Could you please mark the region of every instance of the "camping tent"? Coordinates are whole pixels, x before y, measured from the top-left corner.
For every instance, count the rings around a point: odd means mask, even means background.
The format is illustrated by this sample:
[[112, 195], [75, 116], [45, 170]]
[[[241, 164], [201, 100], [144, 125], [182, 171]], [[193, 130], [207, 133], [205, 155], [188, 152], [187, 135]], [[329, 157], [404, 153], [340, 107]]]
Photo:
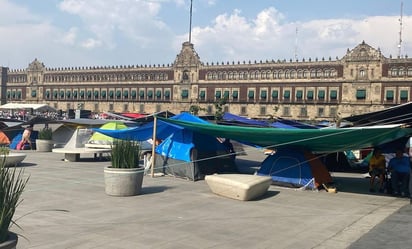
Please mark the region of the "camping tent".
[[[235, 170], [234, 160], [227, 156], [227, 148], [216, 137], [193, 132], [178, 126], [161, 121], [158, 121], [156, 125], [156, 138], [163, 141], [156, 148], [156, 160], [155, 171], [195, 180], [203, 179], [204, 175], [219, 172]], [[123, 139], [130, 139], [140, 141], [148, 140], [153, 137], [153, 133], [154, 121], [138, 127], [118, 130], [94, 129], [93, 130], [114, 138]], [[172, 117], [170, 119], [189, 121], [195, 123], [209, 124], [208, 122], [188, 113], [184, 112], [180, 114]]]
[[[114, 143], [113, 142], [114, 138], [103, 134], [99, 132], [94, 132], [87, 143], [87, 144], [91, 145], [110, 146]], [[100, 129], [111, 130], [119, 130], [129, 128], [121, 121], [111, 121], [101, 126]]]
[[260, 168], [257, 173], [259, 175], [271, 176], [274, 184], [292, 187], [298, 187], [310, 189], [318, 189], [324, 184], [328, 184], [332, 182], [331, 176], [322, 162], [310, 152], [298, 149], [287, 148], [278, 150], [273, 154], [268, 156], [262, 163]]

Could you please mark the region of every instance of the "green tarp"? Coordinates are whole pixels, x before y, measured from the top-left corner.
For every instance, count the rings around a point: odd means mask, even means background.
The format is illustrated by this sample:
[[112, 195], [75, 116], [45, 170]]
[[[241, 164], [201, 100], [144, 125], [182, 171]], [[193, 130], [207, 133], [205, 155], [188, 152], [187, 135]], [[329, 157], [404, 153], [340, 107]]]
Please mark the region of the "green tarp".
[[230, 126], [211, 124], [204, 124], [167, 119], [159, 117], [159, 119], [165, 122], [178, 125], [193, 131], [218, 137], [223, 137], [235, 140], [249, 143], [264, 147], [280, 148], [281, 147], [295, 147], [304, 148], [313, 152], [322, 153], [326, 153], [365, 148], [380, 145], [412, 134], [412, 128], [403, 128], [399, 125], [374, 126], [370, 127], [360, 127], [332, 129], [294, 129], [272, 128], [258, 128], [252, 127]]

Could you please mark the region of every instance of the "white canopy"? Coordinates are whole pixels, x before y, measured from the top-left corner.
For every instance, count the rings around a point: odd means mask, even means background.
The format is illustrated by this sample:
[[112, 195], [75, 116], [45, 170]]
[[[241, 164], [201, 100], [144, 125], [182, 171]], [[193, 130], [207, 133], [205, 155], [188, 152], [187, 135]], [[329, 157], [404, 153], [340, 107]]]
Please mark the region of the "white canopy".
[[1, 104], [0, 109], [14, 109], [12, 110], [21, 109], [33, 109], [33, 111], [43, 112], [48, 111], [54, 112], [58, 111], [54, 108], [46, 104], [32, 104], [14, 103], [8, 103], [3, 105], [2, 106]]

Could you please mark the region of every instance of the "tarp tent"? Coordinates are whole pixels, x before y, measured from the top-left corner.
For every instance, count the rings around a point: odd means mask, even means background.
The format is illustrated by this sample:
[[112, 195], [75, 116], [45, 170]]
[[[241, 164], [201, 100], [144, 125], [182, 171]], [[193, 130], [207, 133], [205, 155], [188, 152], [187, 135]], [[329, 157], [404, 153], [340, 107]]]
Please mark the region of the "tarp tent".
[[[234, 161], [227, 156], [227, 148], [214, 136], [206, 135], [190, 131], [181, 127], [158, 120], [156, 127], [156, 139], [162, 140], [162, 143], [156, 147], [156, 163], [155, 168], [157, 172], [161, 172], [172, 175], [187, 178], [191, 180], [198, 180], [203, 179], [205, 174], [233, 170], [235, 169]], [[153, 132], [154, 122], [150, 122], [139, 127], [117, 130], [93, 129], [93, 130], [114, 138], [123, 139], [128, 139], [140, 141], [144, 141], [153, 137]], [[184, 112], [170, 118], [170, 119], [189, 121], [195, 123], [209, 124], [208, 122], [188, 113]], [[212, 157], [214, 159], [207, 159]]]
[[388, 124], [405, 124], [412, 125], [412, 111], [411, 113], [412, 106], [412, 102], [406, 103], [387, 108], [383, 110], [372, 112], [361, 114], [343, 118], [345, 120], [353, 123], [353, 126], [366, 126]]
[[2, 131], [0, 131], [0, 145], [3, 146], [8, 146], [10, 144], [10, 140], [6, 134]]
[[6, 103], [8, 104], [1, 105], [0, 108], [1, 109], [17, 110], [21, 109], [28, 110], [32, 109], [33, 111], [40, 112], [54, 112], [58, 111], [54, 108], [46, 104], [34, 104], [16, 103]]
[[260, 168], [257, 173], [258, 175], [271, 176], [274, 184], [285, 186], [312, 189], [319, 189], [324, 184], [328, 185], [328, 184], [332, 183], [332, 177], [321, 160], [310, 152], [298, 149], [285, 149], [287, 148], [278, 150], [273, 154], [268, 156], [262, 163]]
[[328, 153], [347, 150], [353, 150], [377, 146], [397, 139], [405, 136], [409, 137], [412, 133], [412, 129], [404, 127], [400, 125], [389, 125], [331, 129], [301, 129], [264, 128], [236, 126], [228, 126], [222, 125], [197, 123], [179, 120], [159, 118], [160, 120], [167, 123], [174, 124], [199, 133], [228, 138], [239, 141], [244, 141], [258, 146], [275, 148], [296, 147], [304, 148], [315, 153]]
[[[114, 138], [103, 134], [99, 132], [94, 132], [87, 143], [91, 145], [98, 145], [109, 146], [113, 145]], [[127, 129], [128, 127], [121, 121], [111, 121], [101, 126], [100, 129], [111, 130], [116, 130]]]
[[182, 130], [174, 133], [163, 141], [160, 145], [156, 147], [156, 171], [175, 176], [186, 178], [194, 181], [204, 179], [205, 175], [216, 173], [233, 172], [237, 171], [234, 159], [235, 158], [228, 155], [228, 148], [215, 137], [194, 132], [187, 130]]

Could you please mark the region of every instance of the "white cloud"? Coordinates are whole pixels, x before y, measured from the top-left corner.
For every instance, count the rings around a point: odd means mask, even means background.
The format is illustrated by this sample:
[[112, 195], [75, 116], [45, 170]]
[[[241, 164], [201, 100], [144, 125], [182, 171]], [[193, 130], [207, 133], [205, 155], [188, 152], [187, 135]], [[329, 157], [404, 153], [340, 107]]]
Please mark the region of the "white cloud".
[[[204, 27], [194, 27], [192, 32], [193, 42], [196, 49], [204, 62], [229, 61], [239, 61], [275, 59], [293, 59], [296, 54], [299, 59], [320, 57], [341, 57], [345, 55], [347, 48], [351, 49], [363, 41], [376, 48], [380, 48], [385, 56], [395, 55], [397, 51], [397, 45], [399, 30], [398, 16], [383, 16], [369, 17], [361, 20], [347, 19], [331, 19], [315, 20], [302, 23], [285, 23], [285, 17], [274, 8], [263, 9], [254, 19], [247, 19], [240, 10], [235, 10], [230, 14], [223, 14], [216, 17], [212, 25]], [[409, 41], [403, 43], [404, 51], [411, 48], [412, 34], [404, 31], [404, 41]], [[404, 30], [412, 28], [412, 17], [403, 17]], [[182, 39], [186, 36], [180, 36], [178, 40]]]
[[[144, 64], [157, 63], [162, 64], [172, 62], [181, 48], [181, 44], [187, 40], [188, 34], [174, 34], [174, 28], [165, 15], [172, 13], [187, 13], [189, 0], [61, 0], [57, 10], [52, 8], [45, 13], [34, 12], [28, 7], [22, 7], [9, 0], [0, 0], [0, 36], [8, 39], [0, 39], [0, 64], [14, 68], [23, 68], [35, 58], [41, 60], [48, 66], [111, 65]], [[248, 16], [238, 9], [215, 16], [206, 26], [194, 26], [192, 32], [192, 42], [203, 62], [250, 61], [272, 59], [291, 59], [296, 52], [299, 59], [311, 57], [342, 57], [350, 49], [364, 41], [376, 48], [380, 48], [385, 56], [398, 55], [399, 23], [397, 16], [374, 16], [361, 19], [322, 19], [303, 22], [289, 22], [286, 16], [273, 7], [269, 7], [252, 16]], [[402, 53], [412, 53], [412, 16], [403, 15], [403, 36]], [[219, 0], [202, 0], [201, 2], [194, 5], [213, 8], [213, 4], [220, 5]], [[178, 19], [172, 19], [173, 25], [179, 25]]]
[[62, 38], [60, 40], [63, 44], [72, 45], [74, 45], [76, 40], [77, 36], [78, 29], [74, 27], [73, 27], [69, 29], [70, 30], [62, 34]]
[[161, 7], [161, 2], [154, 1], [134, 0], [64, 0], [58, 7], [63, 11], [78, 16], [82, 21], [82, 27], [78, 27], [94, 36], [96, 41], [98, 39], [105, 48], [113, 49], [118, 47], [116, 40], [119, 35], [132, 39], [143, 44], [149, 44], [152, 39], [155, 39], [151, 33], [155, 33], [166, 28], [166, 26], [157, 16]]
[[90, 38], [86, 40], [81, 43], [81, 46], [87, 49], [91, 49], [99, 47], [103, 44], [102, 43], [101, 41]]

